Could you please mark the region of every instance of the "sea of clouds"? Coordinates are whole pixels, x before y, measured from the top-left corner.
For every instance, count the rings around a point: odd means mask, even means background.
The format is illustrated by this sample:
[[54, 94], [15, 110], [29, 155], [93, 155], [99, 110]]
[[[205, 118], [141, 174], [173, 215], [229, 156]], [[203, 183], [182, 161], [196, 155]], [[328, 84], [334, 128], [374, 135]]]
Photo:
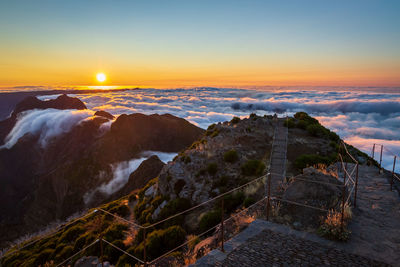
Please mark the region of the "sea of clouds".
[[104, 110], [116, 115], [124, 113], [133, 113], [138, 112], [147, 114], [160, 113], [158, 114], [169, 113], [184, 118], [200, 127], [205, 128], [210, 124], [229, 120], [234, 116], [244, 117], [253, 112], [260, 115], [277, 113], [282, 116], [291, 115], [299, 111], [304, 111], [315, 117], [325, 126], [336, 132], [349, 143], [370, 154], [374, 143], [384, 145], [383, 165], [390, 170], [393, 160], [393, 154], [400, 155], [400, 91], [392, 90], [385, 92], [377, 88], [375, 91], [359, 89], [355, 90], [331, 90], [327, 89], [321, 90], [288, 90], [284, 89], [264, 90], [236, 89], [204, 88], [193, 88], [191, 89], [141, 89], [100, 94], [76, 94], [91, 110]]
[[[385, 146], [383, 159], [384, 165], [389, 170], [393, 160], [393, 154], [400, 155], [400, 90], [386, 90], [375, 88], [353, 88], [346, 90], [345, 88], [303, 89], [274, 88], [269, 90], [210, 88], [192, 88], [190, 89], [141, 89], [90, 94], [83, 94], [69, 95], [78, 97], [86, 104], [89, 110], [88, 114], [79, 113], [71, 113], [70, 120], [65, 114], [72, 111], [64, 111], [58, 115], [57, 111], [53, 114], [48, 114], [50, 120], [40, 120], [40, 116], [31, 122], [26, 118], [19, 128], [8, 140], [8, 146], [14, 143], [27, 129], [33, 131], [42, 128], [41, 139], [43, 143], [56, 132], [63, 132], [68, 130], [71, 124], [76, 123], [92, 114], [91, 112], [98, 110], [104, 110], [116, 115], [127, 113], [162, 114], [167, 113], [184, 118], [202, 128], [207, 128], [210, 124], [229, 120], [234, 116], [244, 117], [252, 113], [260, 115], [277, 113], [281, 116], [291, 115], [299, 111], [304, 111], [315, 117], [325, 126], [336, 132], [347, 142], [370, 154], [374, 142]], [[38, 97], [44, 100], [58, 97], [57, 94]], [[38, 115], [45, 116], [45, 112], [35, 111], [39, 114], [30, 114], [32, 119]], [[57, 131], [53, 131], [52, 120]]]

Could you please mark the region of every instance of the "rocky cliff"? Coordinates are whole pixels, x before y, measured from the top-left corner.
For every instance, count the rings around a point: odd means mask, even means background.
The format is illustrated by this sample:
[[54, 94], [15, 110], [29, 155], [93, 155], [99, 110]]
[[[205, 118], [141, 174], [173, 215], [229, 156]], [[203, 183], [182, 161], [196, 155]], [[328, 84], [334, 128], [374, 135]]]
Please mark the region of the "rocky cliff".
[[[83, 120], [73, 126], [68, 132], [64, 132], [51, 138], [45, 146], [39, 144], [40, 133], [32, 133], [23, 135], [12, 147], [0, 149], [0, 244], [32, 231], [38, 230], [55, 220], [61, 220], [74, 213], [86, 208], [83, 196], [91, 190], [110, 181], [113, 176], [112, 164], [140, 157], [141, 153], [148, 150], [167, 152], [177, 152], [185, 148], [202, 135], [203, 130], [184, 120], [168, 114], [162, 115], [146, 115], [140, 114], [122, 115], [114, 120], [113, 116], [105, 112], [97, 112], [94, 116]], [[7, 136], [18, 120], [28, 111], [32, 109], [74, 109], [79, 110], [87, 108], [80, 100], [63, 95], [54, 100], [45, 101], [29, 98], [18, 104], [11, 117], [0, 123], [0, 131], [3, 136]], [[160, 168], [157, 161], [155, 169]]]

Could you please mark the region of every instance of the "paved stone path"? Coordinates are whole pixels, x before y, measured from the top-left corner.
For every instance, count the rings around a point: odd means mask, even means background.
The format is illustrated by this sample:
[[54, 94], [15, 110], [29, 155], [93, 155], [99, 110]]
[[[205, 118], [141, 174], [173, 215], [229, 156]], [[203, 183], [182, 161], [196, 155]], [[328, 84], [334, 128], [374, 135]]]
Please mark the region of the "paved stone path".
[[286, 226], [258, 220], [254, 222], [244, 231], [226, 243], [226, 253], [214, 250], [196, 262], [196, 266], [319, 266], [323, 265], [346, 266], [400, 266], [400, 200], [398, 191], [391, 192], [389, 183], [390, 173], [378, 174], [377, 167], [359, 166], [359, 182], [357, 208], [353, 208], [353, 218], [348, 227], [352, 232], [350, 241], [344, 243], [330, 241], [321, 238], [314, 234], [296, 231]]
[[286, 173], [286, 160], [287, 146], [288, 132], [288, 128], [283, 125], [284, 120], [278, 118], [277, 123], [274, 134], [274, 138], [271, 152], [270, 167], [269, 172], [271, 172], [271, 186], [272, 194], [276, 190], [277, 186], [282, 183], [284, 177]]
[[234, 253], [230, 253], [222, 263], [218, 263], [216, 266], [388, 266], [386, 264], [357, 255], [348, 253], [322, 244], [287, 234], [278, 233], [270, 230], [265, 230], [256, 236], [248, 240], [245, 245], [239, 247]]

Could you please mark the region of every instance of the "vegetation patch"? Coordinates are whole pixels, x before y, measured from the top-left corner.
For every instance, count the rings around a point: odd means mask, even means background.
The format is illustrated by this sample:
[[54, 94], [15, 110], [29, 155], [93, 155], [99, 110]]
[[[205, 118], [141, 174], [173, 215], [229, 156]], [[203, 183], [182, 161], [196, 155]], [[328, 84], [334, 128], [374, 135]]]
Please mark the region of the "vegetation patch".
[[215, 163], [209, 163], [207, 166], [207, 171], [211, 176], [212, 174], [212, 176], [216, 174], [218, 170], [218, 165]]
[[240, 122], [242, 120], [240, 118], [235, 116], [235, 118], [234, 116], [230, 122], [233, 124], [236, 124]]
[[259, 160], [249, 160], [241, 166], [241, 170], [243, 175], [248, 176], [258, 176], [262, 175], [265, 169], [265, 164]]
[[239, 158], [238, 154], [236, 150], [232, 149], [233, 150], [230, 150], [224, 153], [224, 161], [227, 162], [232, 163], [236, 162]]
[[215, 209], [217, 210], [213, 210], [206, 213], [201, 217], [199, 224], [199, 232], [201, 233], [213, 227], [219, 223], [221, 222], [221, 210], [219, 209]]

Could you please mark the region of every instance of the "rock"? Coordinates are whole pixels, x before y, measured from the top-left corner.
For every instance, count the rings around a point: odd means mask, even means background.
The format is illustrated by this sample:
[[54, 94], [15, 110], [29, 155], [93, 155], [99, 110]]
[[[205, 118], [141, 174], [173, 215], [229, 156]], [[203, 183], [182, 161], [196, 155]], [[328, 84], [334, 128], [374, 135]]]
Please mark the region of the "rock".
[[[304, 174], [299, 175], [293, 178], [293, 180], [289, 185], [283, 194], [282, 199], [291, 201], [328, 210], [337, 206], [339, 202], [342, 192], [342, 183], [336, 177], [314, 168], [310, 167], [303, 170]], [[319, 225], [320, 217], [324, 215], [324, 212], [298, 205], [282, 202], [279, 212], [285, 216], [290, 215], [298, 227], [306, 227], [311, 225], [315, 226]], [[313, 183], [316, 182], [329, 183], [327, 184]]]
[[164, 206], [168, 203], [167, 202], [165, 199], [157, 208], [152, 215], [152, 219], [155, 220], [156, 220], [159, 214], [163, 207], [166, 207]]
[[74, 267], [103, 267], [101, 266], [108, 267], [112, 267], [115, 265], [111, 265], [110, 262], [106, 261], [103, 262], [103, 266], [98, 257], [92, 256], [85, 256], [76, 261], [76, 262], [74, 265]]
[[144, 195], [147, 197], [149, 197], [153, 195], [155, 191], [154, 186], [155, 185], [151, 186], [145, 191]]
[[100, 111], [96, 111], [94, 115], [97, 116], [103, 117], [109, 119], [109, 120], [113, 120], [115, 117], [111, 114], [105, 111], [101, 110]]
[[[141, 153], [149, 150], [167, 152], [178, 152], [193, 143], [204, 131], [185, 120], [171, 115], [155, 115], [134, 114], [119, 116], [111, 125], [109, 129], [100, 129], [103, 124], [110, 120], [102, 116], [96, 116], [92, 119], [81, 121], [67, 132], [52, 138], [44, 148], [37, 143], [38, 136], [33, 134], [27, 134], [9, 149], [0, 149], [0, 247], [6, 246], [6, 242], [41, 229], [53, 221], [58, 220], [64, 220], [71, 215], [81, 210], [92, 207], [95, 203], [101, 203], [112, 200], [109, 194], [96, 194], [94, 203], [83, 198], [101, 185], [109, 182], [113, 177], [112, 165], [122, 162], [141, 157]], [[35, 98], [30, 98], [17, 105], [18, 109], [13, 112], [14, 116], [0, 123], [0, 130], [4, 130], [1, 125], [7, 125], [11, 130], [17, 113], [30, 108], [71, 108], [82, 109], [87, 107], [78, 99], [63, 95], [54, 100], [42, 101]], [[120, 194], [130, 193], [134, 189], [141, 188], [148, 180], [156, 177], [164, 164], [156, 157], [152, 157], [141, 166], [130, 178], [126, 188], [122, 190]], [[153, 192], [154, 195], [158, 187], [155, 184]]]

